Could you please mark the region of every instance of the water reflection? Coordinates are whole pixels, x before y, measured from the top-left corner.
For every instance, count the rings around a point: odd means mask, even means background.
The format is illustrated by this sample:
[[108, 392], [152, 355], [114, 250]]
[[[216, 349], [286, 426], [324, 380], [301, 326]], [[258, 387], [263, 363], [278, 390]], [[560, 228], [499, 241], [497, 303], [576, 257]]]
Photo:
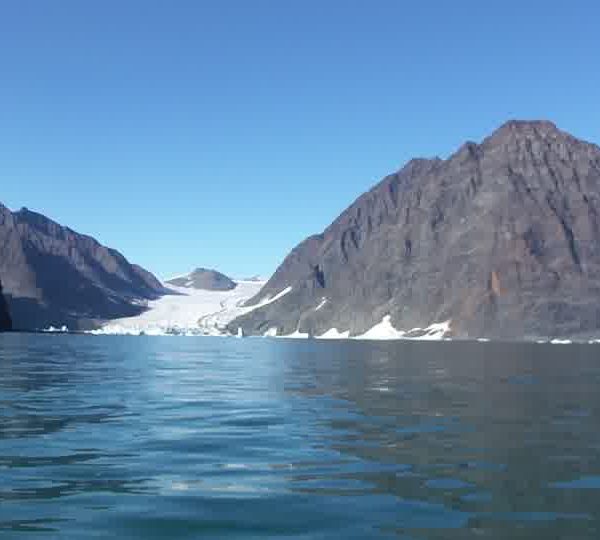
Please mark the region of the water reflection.
[[[599, 371], [594, 347], [573, 346], [568, 365], [562, 349], [548, 345], [527, 345], [463, 343], [430, 344], [421, 343], [361, 345], [337, 343], [325, 354], [332, 362], [306, 361], [307, 350], [290, 351], [287, 391], [292, 395], [328, 396], [329, 409], [322, 418], [324, 443], [341, 454], [359, 458], [359, 470], [338, 470], [336, 489], [339, 494], [355, 492], [392, 494], [402, 500], [419, 500], [440, 504], [468, 515], [468, 527], [474, 532], [480, 525], [501, 535], [527, 524], [531, 535], [572, 531], [592, 533], [598, 526], [598, 497], [584, 498], [572, 491], [562, 496], [552, 491], [552, 487], [596, 486], [594, 478], [552, 484], [556, 479], [580, 476], [581, 471], [600, 471], [597, 428], [600, 410]], [[332, 493], [330, 471], [296, 477], [299, 485], [314, 492]]]
[[600, 436], [597, 432], [600, 409], [600, 368], [595, 347], [464, 343], [374, 343], [207, 339], [0, 335], [0, 531], [29, 534], [48, 532], [64, 538], [78, 538], [92, 530], [105, 537], [141, 535], [148, 538], [244, 536], [258, 538], [295, 535], [300, 538], [476, 538], [597, 538], [600, 521]]

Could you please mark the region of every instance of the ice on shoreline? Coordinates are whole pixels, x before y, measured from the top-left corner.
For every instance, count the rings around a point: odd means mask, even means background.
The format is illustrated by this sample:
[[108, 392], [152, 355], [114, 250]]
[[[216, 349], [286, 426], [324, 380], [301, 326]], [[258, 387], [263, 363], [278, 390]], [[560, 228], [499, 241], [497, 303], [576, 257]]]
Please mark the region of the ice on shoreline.
[[[146, 311], [138, 316], [111, 321], [99, 329], [87, 332], [96, 335], [198, 336], [230, 336], [227, 326], [233, 319], [277, 301], [292, 291], [292, 287], [288, 286], [275, 295], [265, 298], [255, 305], [246, 307], [244, 303], [257, 294], [264, 285], [264, 281], [248, 280], [238, 280], [236, 288], [230, 291], [209, 291], [170, 286], [168, 287], [176, 294], [164, 296], [154, 301], [148, 302]], [[449, 340], [451, 321], [435, 323], [425, 328], [415, 328], [408, 330], [398, 330], [393, 326], [390, 315], [385, 315], [381, 321], [359, 336], [350, 336], [350, 331], [332, 328], [317, 336], [312, 336], [297, 329], [292, 334], [280, 335], [276, 326], [269, 328], [262, 336], [272, 338], [342, 340], [348, 339], [369, 341], [394, 340], [419, 340], [430, 341]], [[537, 343], [570, 344], [573, 340], [555, 337], [544, 340], [537, 339]], [[62, 328], [50, 327], [43, 331], [50, 333], [62, 333], [70, 331], [64, 325]], [[323, 296], [313, 310], [319, 311], [329, 301]], [[479, 342], [489, 342], [489, 338], [475, 338]], [[588, 344], [600, 343], [600, 340], [585, 340]], [[237, 337], [244, 337], [244, 333], [238, 330]]]
[[336, 329], [338, 328], [332, 328], [327, 331], [316, 338], [320, 339], [348, 339], [350, 333], [349, 331], [341, 332]]
[[63, 325], [59, 328], [53, 326], [49, 326], [48, 328], [42, 330], [43, 332], [48, 333], [68, 333], [69, 331], [68, 327], [65, 325]]
[[374, 325], [371, 329], [367, 330], [364, 334], [354, 337], [354, 339], [373, 340], [381, 340], [400, 339], [405, 336], [406, 332], [398, 330], [391, 324], [391, 315], [385, 315], [379, 324]]
[[[332, 328], [320, 335], [314, 336], [315, 339], [342, 339], [365, 340], [441, 340], [446, 338], [450, 330], [450, 321], [433, 324], [425, 328], [414, 328], [408, 331], [397, 330], [391, 323], [391, 316], [387, 315], [377, 324], [363, 334], [356, 336], [350, 336], [350, 331], [341, 331], [336, 328]], [[267, 337], [290, 338], [305, 338], [312, 337], [306, 333], [302, 333], [298, 330], [291, 334], [285, 335], [277, 335], [277, 328], [271, 328], [263, 335]]]

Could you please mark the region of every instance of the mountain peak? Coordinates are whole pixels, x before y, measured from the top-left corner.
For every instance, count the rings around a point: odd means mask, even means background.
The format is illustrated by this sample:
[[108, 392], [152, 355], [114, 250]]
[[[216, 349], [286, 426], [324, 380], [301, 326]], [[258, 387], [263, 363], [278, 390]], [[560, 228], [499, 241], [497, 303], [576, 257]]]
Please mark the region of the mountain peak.
[[347, 208], [324, 232], [295, 247], [250, 305], [274, 298], [284, 290], [292, 290], [285, 297], [239, 317], [229, 325], [233, 334], [241, 327], [244, 335], [263, 334], [267, 328], [276, 328], [279, 336], [300, 332], [318, 336], [332, 330], [360, 335], [387, 319], [395, 329], [408, 331], [451, 320], [452, 335], [463, 337], [489, 337], [517, 339], [550, 336], [596, 335], [600, 330], [598, 303], [600, 284], [600, 147], [573, 137], [547, 120], [512, 120], [505, 123], [481, 143], [466, 142], [450, 158], [440, 161], [410, 161], [399, 173], [385, 179]]
[[118, 252], [97, 242], [92, 237], [78, 233], [40, 214], [24, 207], [13, 213], [5, 209], [0, 214], [0, 273], [2, 284], [16, 329], [38, 329], [50, 326], [66, 326], [79, 329], [94, 327], [104, 320], [135, 315], [145, 310], [143, 304], [164, 294], [164, 288], [153, 275], [140, 267], [130, 263]]
[[234, 289], [237, 284], [229, 277], [213, 269], [198, 267], [190, 273], [186, 275], [177, 277], [166, 281], [167, 285], [177, 286], [187, 288], [217, 291], [225, 291]]
[[517, 132], [524, 132], [532, 130], [545, 131], [552, 131], [556, 132], [560, 131], [554, 123], [548, 120], [530, 120], [512, 119], [507, 121], [500, 126], [499, 130], [511, 130]]
[[496, 130], [485, 140], [496, 142], [510, 140], [538, 139], [557, 138], [573, 138], [558, 128], [553, 122], [545, 120], [518, 120], [514, 119], [508, 121], [503, 124]]

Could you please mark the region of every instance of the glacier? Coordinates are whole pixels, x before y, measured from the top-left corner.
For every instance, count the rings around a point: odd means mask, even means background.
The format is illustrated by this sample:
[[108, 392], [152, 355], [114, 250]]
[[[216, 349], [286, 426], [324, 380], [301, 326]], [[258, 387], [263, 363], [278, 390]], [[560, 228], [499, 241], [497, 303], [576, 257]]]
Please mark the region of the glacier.
[[[148, 302], [146, 311], [137, 316], [112, 320], [98, 329], [88, 332], [97, 335], [175, 335], [190, 336], [205, 335], [212, 336], [227, 335], [226, 325], [237, 316], [277, 300], [272, 298], [256, 306], [248, 307], [242, 306], [246, 301], [258, 293], [265, 281], [249, 280], [236, 280], [237, 286], [230, 291], [214, 291], [194, 289], [169, 285], [168, 288], [175, 293]], [[292, 289], [280, 292], [279, 298]]]

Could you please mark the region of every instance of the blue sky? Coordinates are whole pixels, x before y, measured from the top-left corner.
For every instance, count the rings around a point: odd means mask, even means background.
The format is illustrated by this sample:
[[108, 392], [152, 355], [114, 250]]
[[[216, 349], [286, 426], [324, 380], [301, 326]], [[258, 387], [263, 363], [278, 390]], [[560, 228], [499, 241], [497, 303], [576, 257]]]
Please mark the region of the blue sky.
[[475, 1], [293, 0], [120, 0], [84, 1], [0, 0], [0, 201], [14, 209], [26, 206], [120, 250], [130, 259], [164, 277], [199, 266], [212, 266], [235, 276], [271, 273], [291, 248], [309, 234], [319, 232], [361, 193], [414, 156], [447, 156], [465, 140], [479, 140], [509, 118], [547, 118], [579, 137], [600, 143], [599, 2], [582, 0], [566, 3], [544, 0], [489, 2]]

